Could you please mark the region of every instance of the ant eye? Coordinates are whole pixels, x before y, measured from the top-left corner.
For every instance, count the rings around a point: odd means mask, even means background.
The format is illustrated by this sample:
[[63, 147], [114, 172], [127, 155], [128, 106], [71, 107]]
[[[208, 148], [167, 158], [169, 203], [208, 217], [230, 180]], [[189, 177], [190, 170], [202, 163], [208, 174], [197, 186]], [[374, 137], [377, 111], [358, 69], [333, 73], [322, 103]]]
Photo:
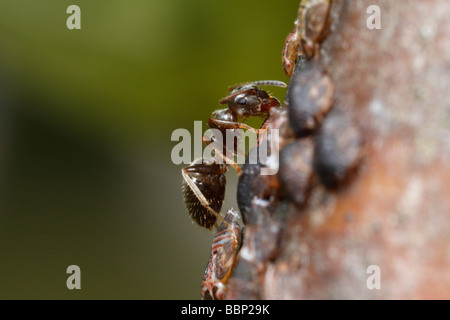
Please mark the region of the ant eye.
[[240, 95], [236, 97], [235, 102], [239, 105], [246, 105], [247, 103], [247, 99], [244, 95]]

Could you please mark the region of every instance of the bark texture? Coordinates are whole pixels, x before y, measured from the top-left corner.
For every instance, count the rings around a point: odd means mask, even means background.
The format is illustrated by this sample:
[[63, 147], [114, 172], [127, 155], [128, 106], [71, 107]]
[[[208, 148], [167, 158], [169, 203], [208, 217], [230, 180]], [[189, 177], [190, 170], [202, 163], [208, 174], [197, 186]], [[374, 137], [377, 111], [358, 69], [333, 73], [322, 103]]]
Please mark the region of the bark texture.
[[[252, 204], [252, 214], [261, 216], [246, 227], [244, 241], [233, 276], [229, 281], [227, 298], [248, 299], [450, 299], [450, 22], [450, 3], [446, 1], [400, 1], [380, 0], [375, 3], [381, 8], [381, 30], [369, 30], [365, 24], [370, 15], [366, 11], [373, 1], [334, 0], [331, 9], [332, 24], [330, 32], [321, 47], [321, 60], [335, 85], [335, 97], [341, 107], [350, 114], [358, 125], [364, 138], [364, 159], [349, 183], [331, 192], [318, 184], [313, 187], [308, 203], [300, 208], [286, 200], [280, 200], [276, 207], [266, 210]], [[372, 273], [367, 273], [367, 267], [377, 265], [381, 272], [381, 289], [368, 290], [367, 281]]]

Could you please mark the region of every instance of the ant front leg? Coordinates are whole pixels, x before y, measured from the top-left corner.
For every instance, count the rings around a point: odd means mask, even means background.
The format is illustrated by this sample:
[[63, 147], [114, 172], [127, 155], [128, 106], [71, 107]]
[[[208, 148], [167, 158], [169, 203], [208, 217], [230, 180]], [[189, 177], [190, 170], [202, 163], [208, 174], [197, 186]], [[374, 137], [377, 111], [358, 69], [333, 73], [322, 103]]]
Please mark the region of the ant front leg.
[[207, 121], [211, 128], [212, 126], [215, 127], [220, 128], [219, 130], [234, 129], [242, 129], [249, 130], [257, 135], [258, 131], [258, 130], [246, 124], [233, 121], [216, 119], [215, 118], [211, 118]]

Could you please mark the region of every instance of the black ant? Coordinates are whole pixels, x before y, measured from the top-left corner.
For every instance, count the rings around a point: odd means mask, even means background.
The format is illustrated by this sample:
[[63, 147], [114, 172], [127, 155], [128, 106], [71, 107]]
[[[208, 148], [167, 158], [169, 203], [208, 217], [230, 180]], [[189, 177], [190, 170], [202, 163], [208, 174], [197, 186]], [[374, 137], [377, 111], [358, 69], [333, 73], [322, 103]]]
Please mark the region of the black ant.
[[[234, 166], [239, 176], [241, 172], [240, 167], [228, 158], [228, 153], [234, 155], [238, 144], [233, 144], [235, 150], [227, 150], [225, 141], [223, 141], [223, 150], [215, 149], [215, 153], [225, 160], [225, 164], [217, 163], [212, 160], [198, 158], [189, 166], [182, 169], [183, 183], [182, 188], [186, 207], [192, 219], [201, 226], [211, 230], [216, 223], [217, 219], [229, 227], [229, 223], [219, 214], [224, 200], [226, 181], [225, 174], [229, 165]], [[220, 100], [220, 104], [228, 104], [227, 108], [214, 111], [208, 121], [209, 128], [219, 130], [224, 139], [226, 135], [226, 130], [244, 129], [259, 132], [253, 128], [243, 123], [249, 116], [266, 117], [260, 130], [265, 130], [271, 109], [280, 109], [281, 105], [277, 98], [271, 96], [258, 86], [268, 86], [287, 87], [283, 82], [268, 80], [239, 84], [229, 88], [230, 94], [226, 97]], [[214, 142], [214, 137], [209, 141], [203, 141], [207, 144]]]
[[[182, 187], [185, 204], [192, 219], [201, 226], [211, 230], [215, 224], [218, 230], [213, 241], [211, 256], [206, 268], [202, 281], [202, 299], [223, 299], [225, 294], [227, 280], [230, 275], [236, 261], [236, 256], [240, 248], [242, 236], [241, 229], [237, 220], [239, 216], [237, 212], [230, 209], [224, 217], [219, 214], [224, 200], [226, 181], [225, 174], [229, 165], [234, 166], [239, 176], [241, 172], [240, 167], [230, 159], [236, 154], [239, 141], [239, 135], [232, 135], [238, 139], [233, 142], [232, 150], [227, 150], [227, 142], [222, 140], [223, 146], [213, 151], [224, 160], [226, 164], [218, 163], [211, 159], [197, 159], [189, 166], [182, 169], [183, 182]], [[226, 97], [220, 100], [220, 104], [228, 104], [227, 108], [214, 111], [208, 121], [209, 128], [218, 130], [224, 140], [227, 136], [226, 131], [240, 129], [250, 130], [258, 134], [269, 127], [270, 121], [269, 117], [273, 109], [281, 109], [280, 102], [258, 86], [269, 86], [287, 87], [283, 82], [275, 81], [260, 81], [241, 84], [229, 88], [230, 94]], [[256, 130], [243, 122], [250, 116], [265, 117], [260, 130]], [[208, 145], [216, 140], [213, 136], [210, 140], [202, 139]], [[216, 224], [217, 220], [221, 222], [220, 226]]]

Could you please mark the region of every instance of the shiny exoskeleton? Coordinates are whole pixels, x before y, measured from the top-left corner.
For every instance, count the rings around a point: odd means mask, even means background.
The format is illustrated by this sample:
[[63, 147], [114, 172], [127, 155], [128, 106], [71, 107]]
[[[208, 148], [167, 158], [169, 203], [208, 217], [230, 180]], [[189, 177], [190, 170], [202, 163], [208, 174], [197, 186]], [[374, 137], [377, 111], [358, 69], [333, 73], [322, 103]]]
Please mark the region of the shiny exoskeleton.
[[212, 229], [220, 215], [218, 214], [221, 210], [225, 195], [226, 179], [225, 174], [227, 167], [223, 164], [218, 164], [206, 159], [197, 159], [188, 167], [182, 169], [183, 180], [182, 185], [182, 190], [184, 197], [184, 201], [190, 216], [197, 224], [208, 229]]
[[[253, 223], [255, 222], [250, 218], [249, 214], [254, 196], [258, 194], [257, 189], [259, 189], [255, 185], [259, 176], [260, 178], [261, 167], [261, 163], [256, 162], [251, 164], [248, 157], [245, 163], [242, 168], [242, 173], [239, 178], [237, 189], [237, 201], [239, 209], [241, 213], [244, 224]], [[256, 149], [252, 149], [251, 152], [255, 152]]]
[[225, 216], [225, 220], [228, 224], [222, 223], [220, 226], [213, 240], [210, 258], [207, 265], [202, 279], [201, 292], [203, 300], [221, 300], [225, 297], [227, 281], [234, 267], [236, 256], [239, 250], [241, 243], [241, 230], [238, 222], [239, 216], [237, 212], [230, 209]]

